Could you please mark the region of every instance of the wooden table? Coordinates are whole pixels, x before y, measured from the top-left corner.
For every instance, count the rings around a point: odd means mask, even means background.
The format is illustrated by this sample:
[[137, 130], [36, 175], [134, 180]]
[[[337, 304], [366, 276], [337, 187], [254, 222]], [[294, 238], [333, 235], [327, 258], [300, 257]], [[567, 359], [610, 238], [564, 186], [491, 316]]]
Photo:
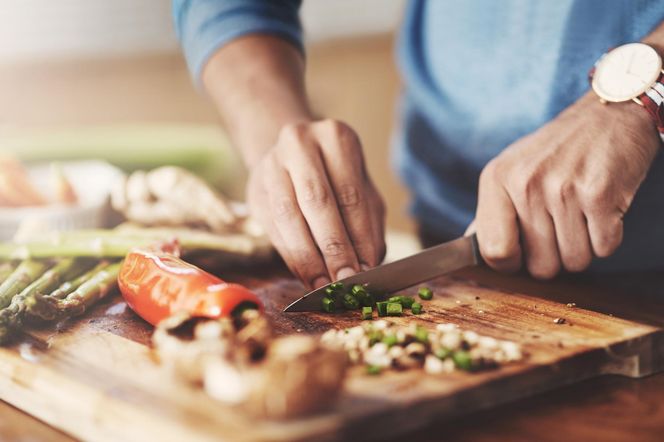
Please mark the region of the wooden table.
[[[442, 422], [400, 439], [431, 441], [442, 439], [460, 441], [506, 440], [513, 441], [546, 440], [659, 441], [664, 433], [664, 373], [639, 380], [611, 376], [595, 379], [468, 416], [453, 422]], [[582, 304], [584, 287], [606, 288], [606, 296], [602, 310], [606, 313], [619, 312], [622, 317], [646, 316], [650, 322], [664, 324], [664, 275], [648, 274], [625, 277], [595, 278], [586, 277], [552, 283], [552, 287], [562, 284], [568, 288], [564, 296]], [[35, 441], [69, 441], [73, 439], [0, 401], [0, 439], [20, 442]], [[514, 280], [515, 288], [532, 284], [526, 277]], [[546, 297], [556, 297], [554, 293]], [[559, 288], [551, 292], [560, 292]]]

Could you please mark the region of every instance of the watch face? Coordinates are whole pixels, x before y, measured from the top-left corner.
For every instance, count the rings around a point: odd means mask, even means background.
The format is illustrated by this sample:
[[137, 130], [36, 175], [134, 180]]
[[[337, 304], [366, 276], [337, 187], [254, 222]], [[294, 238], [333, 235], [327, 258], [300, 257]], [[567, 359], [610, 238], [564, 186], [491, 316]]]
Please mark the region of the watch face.
[[608, 101], [615, 102], [627, 101], [640, 95], [654, 85], [662, 68], [662, 60], [654, 49], [647, 45], [639, 43], [631, 43], [619, 47], [605, 54], [598, 63], [593, 77], [592, 86], [595, 92], [602, 98]]

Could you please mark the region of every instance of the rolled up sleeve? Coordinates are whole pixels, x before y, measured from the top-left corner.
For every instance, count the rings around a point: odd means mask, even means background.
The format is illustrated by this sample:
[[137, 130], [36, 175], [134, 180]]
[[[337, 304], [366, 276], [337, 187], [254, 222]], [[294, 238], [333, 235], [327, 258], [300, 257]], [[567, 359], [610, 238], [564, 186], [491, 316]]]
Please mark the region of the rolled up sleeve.
[[184, 52], [189, 69], [196, 84], [200, 86], [202, 70], [209, 59], [220, 47], [241, 36], [255, 33], [275, 35], [286, 39], [303, 52], [302, 31], [298, 14], [301, 0], [172, 0], [173, 18], [176, 31]]

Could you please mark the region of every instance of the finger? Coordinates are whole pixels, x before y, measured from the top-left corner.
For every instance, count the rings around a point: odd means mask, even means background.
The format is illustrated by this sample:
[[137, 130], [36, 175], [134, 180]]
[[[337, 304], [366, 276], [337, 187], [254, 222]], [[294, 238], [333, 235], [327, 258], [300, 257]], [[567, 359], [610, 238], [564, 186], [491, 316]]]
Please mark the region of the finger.
[[521, 266], [522, 252], [519, 240], [519, 230], [517, 214], [511, 199], [505, 190], [491, 175], [493, 171], [489, 170], [481, 173], [478, 197], [478, 205], [475, 222], [480, 253], [487, 264], [498, 271], [512, 272], [517, 271]]
[[290, 150], [291, 157], [287, 163], [287, 170], [291, 178], [297, 202], [326, 265], [329, 274], [332, 279], [340, 279], [350, 276], [360, 270], [358, 260], [348, 235], [340, 213], [318, 149], [304, 148]]
[[554, 277], [560, 270], [560, 258], [558, 250], [553, 220], [544, 207], [531, 207], [529, 211], [518, 211], [519, 219], [523, 241], [524, 256], [529, 273], [536, 278], [541, 279], [549, 279]]
[[386, 253], [385, 223], [386, 219], [386, 211], [385, 204], [373, 185], [371, 185], [370, 198], [370, 204], [371, 210], [374, 215], [371, 219], [374, 244], [378, 245], [376, 265], [382, 263], [385, 257]]
[[622, 242], [623, 236], [623, 220], [620, 212], [609, 215], [604, 215], [589, 213], [587, 215], [588, 230], [593, 251], [596, 256], [601, 257], [607, 257], [613, 254]]
[[360, 263], [369, 266], [378, 265], [379, 244], [376, 243], [374, 234], [375, 222], [371, 219], [379, 215], [372, 212], [369, 203], [368, 186], [364, 174], [364, 162], [359, 141], [352, 130], [341, 123], [331, 122], [320, 128], [320, 134], [319, 138], [323, 162], [347, 233]]
[[561, 199], [552, 212], [555, 231], [560, 258], [565, 269], [571, 272], [579, 272], [585, 270], [590, 264], [592, 260], [592, 250], [586, 220], [581, 208], [577, 205], [573, 199]]
[[309, 230], [308, 226], [298, 206], [292, 184], [287, 173], [275, 164], [273, 167], [264, 168], [264, 188], [268, 196], [269, 214], [270, 220], [266, 222], [273, 230], [273, 238], [277, 239], [275, 245], [291, 270], [309, 287], [319, 286], [329, 282], [328, 271]]

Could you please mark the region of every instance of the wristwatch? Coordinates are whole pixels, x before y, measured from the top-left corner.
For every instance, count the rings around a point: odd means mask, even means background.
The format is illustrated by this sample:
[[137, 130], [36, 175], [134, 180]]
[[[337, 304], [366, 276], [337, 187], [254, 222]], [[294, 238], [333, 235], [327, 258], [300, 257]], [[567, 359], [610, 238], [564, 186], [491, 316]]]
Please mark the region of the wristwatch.
[[612, 49], [599, 58], [589, 73], [590, 82], [593, 90], [600, 98], [600, 102], [623, 102], [631, 100], [644, 107], [653, 119], [664, 142], [664, 72], [662, 68], [662, 59], [655, 49], [644, 43], [630, 43]]

